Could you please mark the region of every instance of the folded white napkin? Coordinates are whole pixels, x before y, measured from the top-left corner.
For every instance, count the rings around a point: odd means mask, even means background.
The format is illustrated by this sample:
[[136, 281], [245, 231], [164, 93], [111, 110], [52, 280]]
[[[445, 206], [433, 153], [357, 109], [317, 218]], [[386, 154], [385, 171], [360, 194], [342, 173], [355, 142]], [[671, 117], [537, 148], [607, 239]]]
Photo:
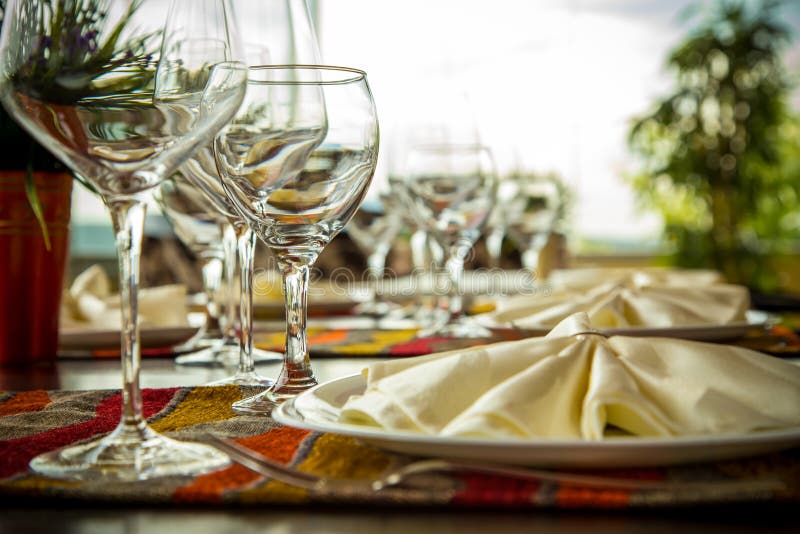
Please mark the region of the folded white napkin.
[[[111, 294], [111, 284], [105, 271], [98, 265], [93, 265], [76, 277], [69, 289], [65, 291], [62, 300], [60, 323], [62, 330], [81, 329], [111, 330], [120, 328], [121, 322], [119, 294]], [[138, 294], [138, 306], [140, 327], [171, 327], [188, 326], [188, 311], [186, 305], [186, 286], [174, 284], [150, 288], [140, 288]]]
[[554, 290], [575, 289], [585, 289], [608, 283], [638, 287], [650, 285], [669, 286], [689, 286], [694, 287], [725, 283], [725, 279], [719, 271], [704, 269], [686, 269], [659, 267], [638, 268], [588, 268], [559, 269], [552, 271], [545, 280], [545, 284]]
[[683, 285], [677, 283], [678, 278], [664, 278], [661, 283], [652, 282], [652, 277], [637, 273], [623, 276], [591, 287], [580, 284], [555, 289], [551, 294], [519, 295], [497, 299], [494, 310], [485, 317], [495, 324], [524, 328], [551, 327], [574, 313], [586, 312], [593, 328], [660, 327], [676, 327], [731, 324], [746, 322], [746, 313], [750, 305], [749, 293], [746, 287], [731, 284]]
[[800, 425], [800, 367], [744, 348], [663, 338], [606, 337], [585, 333], [590, 327], [586, 314], [577, 314], [560, 323], [548, 336], [378, 363], [364, 370], [368, 382], [364, 394], [350, 397], [341, 410], [341, 422], [436, 435], [493, 438], [577, 438], [596, 440], [623, 432], [639, 436], [676, 436], [747, 432]]

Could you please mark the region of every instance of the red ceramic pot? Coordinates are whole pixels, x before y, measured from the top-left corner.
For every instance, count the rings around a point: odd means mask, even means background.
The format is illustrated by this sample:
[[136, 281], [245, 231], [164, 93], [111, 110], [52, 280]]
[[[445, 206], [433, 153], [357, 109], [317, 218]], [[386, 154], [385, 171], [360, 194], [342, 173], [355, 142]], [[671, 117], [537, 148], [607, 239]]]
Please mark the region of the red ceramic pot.
[[48, 251], [39, 222], [35, 216], [25, 191], [25, 173], [21, 171], [0, 171], [0, 366], [27, 366], [54, 365], [58, 346], [58, 320], [69, 246], [69, 226], [72, 184], [72, 176], [65, 173], [35, 173], [36, 194], [42, 207], [50, 242]]

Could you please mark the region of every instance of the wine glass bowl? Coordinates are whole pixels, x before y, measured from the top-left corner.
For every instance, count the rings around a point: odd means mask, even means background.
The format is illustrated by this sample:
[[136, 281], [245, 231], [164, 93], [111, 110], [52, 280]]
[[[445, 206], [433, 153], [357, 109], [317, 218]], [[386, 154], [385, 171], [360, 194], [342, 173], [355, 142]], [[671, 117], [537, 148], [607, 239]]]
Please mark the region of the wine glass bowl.
[[221, 225], [226, 222], [210, 202], [197, 187], [185, 180], [182, 175], [175, 173], [161, 183], [155, 192], [154, 197], [161, 209], [162, 213], [178, 238], [189, 250], [193, 254], [199, 258], [209, 257], [222, 258], [222, 230]]
[[362, 201], [374, 173], [378, 149], [378, 122], [365, 72], [350, 68], [313, 65], [273, 65], [251, 67], [246, 98], [236, 117], [215, 138], [214, 153], [226, 193], [247, 222], [271, 251], [283, 276], [287, 323], [284, 365], [274, 385], [262, 394], [234, 403], [233, 410], [242, 413], [268, 413], [276, 403], [294, 396], [316, 384], [310, 364], [305, 334], [307, 289], [310, 267], [327, 244], [346, 224]]
[[179, 442], [157, 434], [145, 423], [139, 379], [140, 349], [137, 310], [137, 296], [146, 194], [181, 164], [194, 150], [206, 143], [233, 116], [244, 95], [246, 71], [236, 65], [216, 74], [215, 67], [198, 70], [183, 64], [173, 39], [180, 36], [165, 29], [165, 20], [190, 26], [197, 37], [226, 40], [228, 49], [234, 50], [233, 18], [228, 1], [196, 0], [173, 0], [167, 13], [165, 0], [143, 0], [92, 2], [9, 1], [4, 16], [4, 26], [0, 41], [0, 97], [7, 110], [34, 137], [99, 191], [110, 211], [115, 231], [120, 268], [122, 391], [121, 421], [114, 431], [101, 439], [43, 454], [31, 460], [31, 469], [47, 476], [78, 479], [139, 480], [158, 476], [199, 474], [228, 464], [227, 456], [206, 445]]

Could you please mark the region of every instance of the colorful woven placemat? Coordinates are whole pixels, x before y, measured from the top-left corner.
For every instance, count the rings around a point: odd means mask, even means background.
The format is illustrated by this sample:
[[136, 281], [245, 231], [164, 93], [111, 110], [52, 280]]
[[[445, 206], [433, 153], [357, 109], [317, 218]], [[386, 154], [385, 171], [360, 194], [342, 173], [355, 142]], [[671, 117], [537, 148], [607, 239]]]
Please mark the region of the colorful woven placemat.
[[[494, 337], [469, 339], [440, 337], [416, 338], [418, 329], [389, 330], [355, 329], [310, 329], [307, 331], [309, 350], [312, 356], [415, 356], [497, 342], [521, 339], [524, 335], [520, 332], [511, 330], [494, 331]], [[267, 350], [283, 351], [285, 334], [281, 332], [263, 332], [255, 334], [254, 341], [257, 347]]]
[[[492, 338], [476, 338], [470, 339], [438, 337], [416, 338], [417, 329], [391, 330], [348, 329], [312, 329], [307, 330], [309, 350], [312, 357], [365, 356], [415, 356], [463, 348], [495, 342], [517, 340], [525, 337], [524, 332], [510, 329], [494, 329]], [[774, 327], [767, 333], [755, 333], [730, 343], [777, 356], [795, 357], [800, 356], [800, 337], [790, 329], [780, 325]], [[268, 350], [283, 351], [285, 337], [283, 332], [257, 332], [254, 337], [256, 346]]]
[[[744, 492], [734, 495], [701, 495], [685, 491], [635, 491], [594, 489], [573, 485], [483, 476], [460, 476], [458, 489], [391, 488], [380, 492], [360, 491], [311, 493], [267, 478], [236, 465], [193, 479], [175, 477], [127, 483], [56, 481], [30, 473], [27, 462], [39, 453], [104, 434], [114, 428], [120, 416], [120, 391], [111, 390], [85, 391], [41, 391], [0, 392], [0, 493], [5, 499], [32, 500], [45, 498], [100, 503], [140, 503], [181, 505], [242, 505], [332, 503], [353, 505], [436, 506], [542, 508], [634, 508], [758, 500], [800, 502], [800, 450], [736, 461], [677, 467], [603, 471], [605, 475], [654, 480], [696, 481], [753, 480], [766, 476], [776, 476], [786, 481], [787, 489], [775, 494]], [[143, 390], [145, 412], [154, 429], [179, 439], [197, 439], [209, 431], [232, 438], [267, 457], [304, 471], [335, 477], [370, 478], [405, 458], [373, 448], [348, 437], [310, 432], [278, 425], [268, 417], [238, 416], [231, 412], [229, 404], [253, 392], [233, 386]]]

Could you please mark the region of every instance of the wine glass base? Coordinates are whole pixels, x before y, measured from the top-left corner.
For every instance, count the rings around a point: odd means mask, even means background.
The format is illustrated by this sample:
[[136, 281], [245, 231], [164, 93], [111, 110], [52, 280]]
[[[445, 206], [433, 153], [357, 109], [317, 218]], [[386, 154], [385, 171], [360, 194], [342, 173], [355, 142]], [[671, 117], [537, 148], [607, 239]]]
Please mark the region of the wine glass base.
[[223, 367], [229, 365], [229, 362], [234, 362], [238, 361], [239, 353], [238, 345], [224, 345], [210, 347], [190, 353], [181, 355], [174, 358], [177, 365], [215, 367]]
[[169, 476], [193, 476], [217, 470], [230, 465], [230, 459], [223, 453], [208, 445], [177, 441], [159, 434], [145, 426], [142, 430], [137, 428], [132, 431], [121, 427], [105, 437], [91, 442], [59, 449], [39, 455], [31, 460], [30, 467], [36, 473], [52, 478], [77, 480], [134, 481]]
[[251, 415], [255, 414], [260, 415], [269, 415], [275, 406], [304, 392], [318, 384], [317, 379], [312, 376], [299, 380], [295, 380], [281, 384], [275, 384], [269, 389], [257, 395], [233, 403], [232, 408], [234, 413]]
[[206, 384], [208, 386], [219, 386], [232, 385], [243, 386], [262, 387], [267, 388], [273, 386], [274, 382], [272, 379], [262, 376], [254, 371], [252, 372], [237, 372], [235, 375]]
[[262, 393], [233, 403], [231, 408], [234, 413], [245, 415], [270, 415], [275, 406], [280, 403], [274, 401], [267, 396], [268, 390]]
[[391, 315], [392, 314], [399, 314], [403, 308], [401, 305], [390, 302], [375, 300], [370, 300], [359, 304], [353, 309], [353, 313], [356, 315], [375, 318], [383, 318]]
[[[239, 349], [238, 344], [234, 345], [226, 345], [216, 347], [212, 347], [188, 354], [184, 354], [176, 357], [175, 362], [178, 365], [210, 367], [235, 367], [239, 361]], [[254, 348], [252, 353], [254, 364], [265, 363], [280, 361], [283, 359], [283, 354], [278, 352], [262, 350]]]
[[419, 331], [417, 335], [418, 338], [443, 337], [466, 338], [489, 338], [493, 337], [492, 331], [482, 326], [468, 317], [461, 317], [442, 324], [440, 323]]

